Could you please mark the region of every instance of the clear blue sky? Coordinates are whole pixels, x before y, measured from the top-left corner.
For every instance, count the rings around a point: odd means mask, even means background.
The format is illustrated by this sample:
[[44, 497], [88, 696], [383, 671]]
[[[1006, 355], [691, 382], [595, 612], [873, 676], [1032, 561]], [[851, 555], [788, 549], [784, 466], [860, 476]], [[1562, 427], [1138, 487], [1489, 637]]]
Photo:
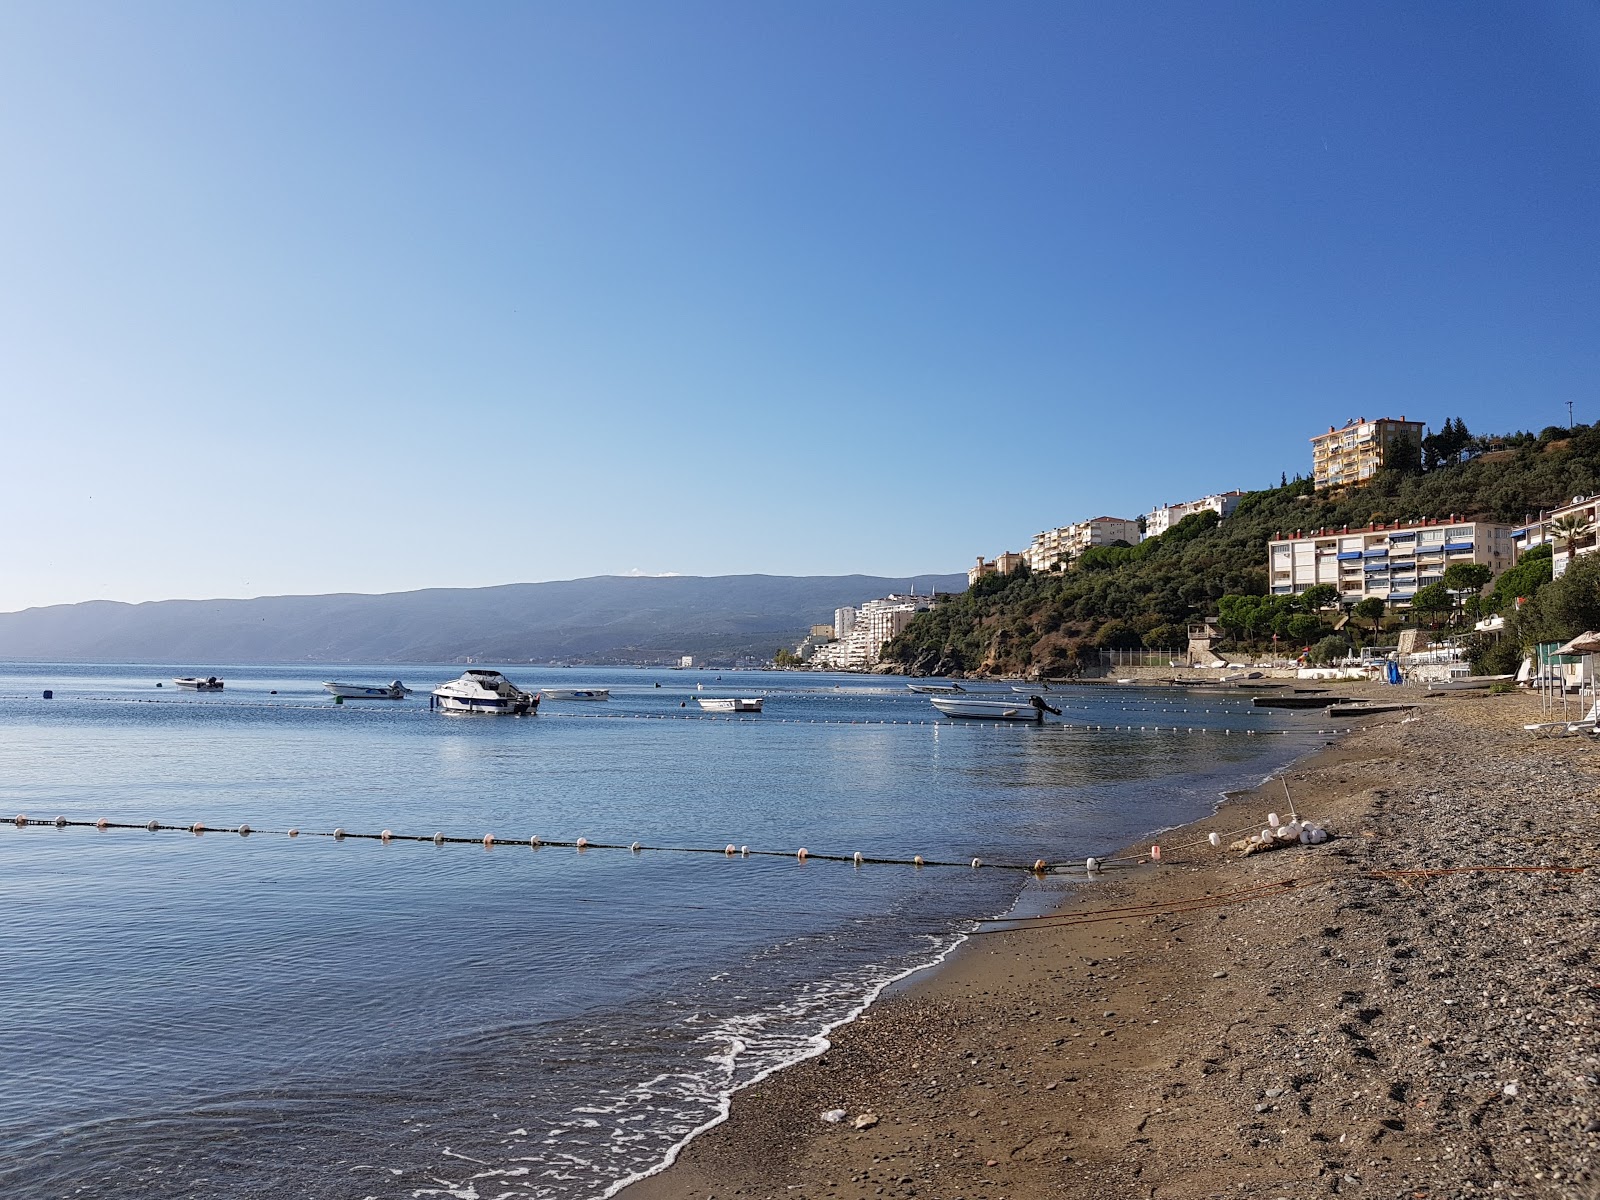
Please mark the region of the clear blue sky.
[[1497, 431], [1600, 418], [1600, 9], [1586, 3], [870, 3], [12, 3], [0, 7], [0, 316], [0, 609], [95, 598], [130, 600], [483, 584], [627, 572], [903, 573], [961, 569], [1048, 526], [1276, 480], [1309, 467], [1309, 435], [1351, 416], [1401, 415]]

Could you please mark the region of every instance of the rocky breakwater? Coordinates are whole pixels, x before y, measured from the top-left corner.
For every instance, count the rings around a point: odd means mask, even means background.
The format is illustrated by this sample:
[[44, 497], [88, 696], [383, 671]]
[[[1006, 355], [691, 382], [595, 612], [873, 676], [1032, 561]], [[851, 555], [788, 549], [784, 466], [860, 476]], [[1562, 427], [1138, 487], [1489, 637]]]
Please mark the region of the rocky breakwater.
[[1590, 1198], [1599, 1195], [1600, 1129], [1600, 877], [1595, 818], [1600, 758], [1592, 738], [1537, 740], [1520, 728], [1539, 713], [1527, 696], [1430, 700], [1416, 715], [1385, 718], [1298, 765], [1286, 776], [1299, 812], [1334, 832], [1329, 842], [1245, 856], [1225, 846], [1285, 804], [1284, 779], [1229, 799], [1212, 819], [1166, 835], [1162, 864], [1067, 891], [1060, 922], [975, 938], [930, 980], [883, 1003], [837, 1035], [831, 1050], [736, 1097], [731, 1120], [690, 1145], [677, 1165], [630, 1196], [907, 1197], [1296, 1197], [1300, 1196]]

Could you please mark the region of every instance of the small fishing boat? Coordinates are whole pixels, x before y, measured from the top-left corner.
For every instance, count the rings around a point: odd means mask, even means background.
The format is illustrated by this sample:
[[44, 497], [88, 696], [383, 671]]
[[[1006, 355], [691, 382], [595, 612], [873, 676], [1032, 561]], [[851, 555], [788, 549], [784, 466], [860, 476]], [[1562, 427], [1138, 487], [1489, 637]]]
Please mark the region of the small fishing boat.
[[368, 685], [348, 684], [331, 681], [324, 682], [323, 688], [336, 697], [347, 698], [399, 700], [412, 693], [399, 679], [387, 685]]
[[1042, 722], [1047, 711], [1060, 716], [1060, 711], [1046, 704], [1041, 697], [1034, 695], [1025, 700], [998, 701], [931, 696], [929, 702], [945, 716], [974, 719]]
[[608, 701], [610, 697], [609, 689], [556, 689], [544, 688], [540, 693], [543, 699], [547, 701]]
[[205, 678], [187, 677], [174, 678], [173, 682], [176, 686], [199, 691], [219, 691], [224, 689], [224, 681], [214, 676], [209, 676]]
[[711, 698], [696, 696], [696, 703], [704, 710], [710, 712], [762, 712], [763, 697]]
[[431, 693], [430, 705], [450, 714], [526, 715], [536, 712], [540, 699], [539, 694], [522, 691], [496, 670], [471, 669], [458, 679], [442, 685]]
[[1463, 691], [1487, 688], [1497, 683], [1515, 681], [1515, 675], [1500, 675], [1468, 676], [1454, 676], [1448, 679], [1428, 681], [1427, 688], [1429, 692]]
[[910, 683], [906, 685], [909, 691], [919, 694], [939, 694], [943, 695], [964, 693], [966, 689], [954, 682], [916, 684]]
[[1040, 684], [1030, 686], [1022, 685], [1011, 685], [1010, 690], [1014, 693], [1018, 693], [1028, 695], [1032, 695], [1051, 691], [1050, 687], [1046, 684]]

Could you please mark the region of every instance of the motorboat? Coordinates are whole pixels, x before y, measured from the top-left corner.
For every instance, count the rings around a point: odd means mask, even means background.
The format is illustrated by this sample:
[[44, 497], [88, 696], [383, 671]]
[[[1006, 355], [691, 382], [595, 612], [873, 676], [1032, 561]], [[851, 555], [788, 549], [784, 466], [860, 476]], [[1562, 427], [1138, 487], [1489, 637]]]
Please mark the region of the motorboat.
[[918, 684], [909, 683], [906, 685], [909, 691], [919, 694], [939, 694], [943, 695], [964, 693], [966, 689], [954, 682]]
[[557, 689], [545, 688], [540, 691], [541, 697], [547, 701], [608, 701], [610, 697], [609, 689]]
[[348, 684], [331, 681], [324, 682], [323, 688], [336, 697], [347, 698], [399, 700], [412, 693], [399, 679], [387, 685], [370, 685]]
[[214, 676], [209, 676], [205, 678], [187, 677], [176, 677], [173, 681], [176, 686], [199, 691], [219, 691], [224, 689], [224, 681]]
[[712, 698], [696, 696], [696, 703], [704, 710], [710, 712], [762, 712], [763, 697]]
[[540, 699], [539, 694], [522, 691], [498, 671], [474, 668], [469, 670], [458, 679], [440, 686], [431, 692], [430, 705], [450, 714], [486, 714], [527, 715], [536, 712]]
[[930, 703], [945, 716], [973, 719], [1042, 722], [1046, 711], [1060, 716], [1060, 711], [1047, 704], [1040, 696], [1035, 695], [1023, 700], [1019, 699], [1004, 701], [935, 696], [930, 697]]

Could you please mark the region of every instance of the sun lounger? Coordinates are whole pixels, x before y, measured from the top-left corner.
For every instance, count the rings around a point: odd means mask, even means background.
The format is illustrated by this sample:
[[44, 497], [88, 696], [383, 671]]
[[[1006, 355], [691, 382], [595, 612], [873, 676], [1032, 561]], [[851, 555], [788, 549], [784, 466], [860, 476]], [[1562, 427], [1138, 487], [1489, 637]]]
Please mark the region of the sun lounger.
[[1575, 721], [1556, 721], [1528, 724], [1524, 726], [1525, 730], [1546, 737], [1560, 737], [1583, 733], [1600, 733], [1600, 700], [1596, 700], [1587, 713], [1581, 718]]

